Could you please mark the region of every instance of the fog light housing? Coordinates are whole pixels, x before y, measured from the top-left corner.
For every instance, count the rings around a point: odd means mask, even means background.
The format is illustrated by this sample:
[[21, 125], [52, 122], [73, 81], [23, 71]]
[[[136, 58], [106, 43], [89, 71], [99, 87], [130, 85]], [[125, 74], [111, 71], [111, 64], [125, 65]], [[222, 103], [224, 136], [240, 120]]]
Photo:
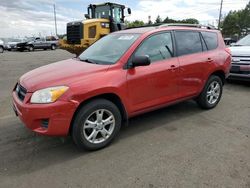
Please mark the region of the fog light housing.
[[47, 129], [48, 129], [49, 121], [49, 119], [42, 119], [41, 122], [41, 127]]

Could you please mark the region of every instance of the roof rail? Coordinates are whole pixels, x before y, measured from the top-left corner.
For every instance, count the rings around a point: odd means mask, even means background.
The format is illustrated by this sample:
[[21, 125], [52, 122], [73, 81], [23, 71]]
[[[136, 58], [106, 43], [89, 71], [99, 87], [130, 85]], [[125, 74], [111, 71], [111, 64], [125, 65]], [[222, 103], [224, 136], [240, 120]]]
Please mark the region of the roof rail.
[[194, 27], [198, 28], [211, 29], [215, 30], [216, 28], [214, 26], [210, 25], [193, 24], [178, 23], [166, 23], [168, 24], [163, 24], [158, 26], [158, 28], [168, 27], [172, 26], [187, 27]]
[[141, 28], [150, 27], [161, 28], [174, 26], [179, 27], [189, 27], [200, 28], [207, 29], [216, 30], [216, 29], [213, 25], [209, 25], [193, 24], [177, 23], [156, 23], [154, 24], [149, 24], [141, 26], [131, 27], [126, 28], [126, 29], [130, 29]]

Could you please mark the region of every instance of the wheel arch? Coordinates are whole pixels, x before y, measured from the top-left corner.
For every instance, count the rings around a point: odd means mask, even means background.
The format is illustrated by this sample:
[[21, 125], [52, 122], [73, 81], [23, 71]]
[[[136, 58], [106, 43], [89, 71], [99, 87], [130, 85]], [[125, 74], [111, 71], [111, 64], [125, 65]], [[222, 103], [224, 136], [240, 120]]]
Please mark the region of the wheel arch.
[[82, 107], [88, 103], [96, 99], [105, 99], [110, 101], [114, 103], [118, 108], [121, 114], [122, 118], [122, 120], [126, 122], [128, 119], [128, 114], [126, 109], [121, 99], [117, 94], [111, 93], [103, 93], [105, 94], [100, 94], [89, 98], [85, 100], [80, 103], [75, 111], [71, 121], [69, 130], [68, 134], [71, 134], [74, 121], [77, 114]]
[[223, 85], [225, 84], [226, 76], [224, 71], [222, 70], [215, 70], [217, 71], [212, 72], [209, 77], [213, 75], [215, 75], [221, 78]]

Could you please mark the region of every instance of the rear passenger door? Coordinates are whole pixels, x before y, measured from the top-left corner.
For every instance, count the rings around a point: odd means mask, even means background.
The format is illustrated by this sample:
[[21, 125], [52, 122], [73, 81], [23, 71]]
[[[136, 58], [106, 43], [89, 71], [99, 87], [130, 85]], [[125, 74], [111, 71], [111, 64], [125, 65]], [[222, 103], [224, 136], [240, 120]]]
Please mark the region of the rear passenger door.
[[175, 35], [177, 50], [178, 59], [180, 64], [180, 83], [181, 97], [187, 97], [192, 96], [198, 94], [203, 86], [205, 72], [207, 72], [207, 64], [210, 60], [209, 56], [204, 53], [207, 49], [206, 45], [200, 33], [201, 32], [188, 30], [186, 31], [178, 30], [175, 31]]

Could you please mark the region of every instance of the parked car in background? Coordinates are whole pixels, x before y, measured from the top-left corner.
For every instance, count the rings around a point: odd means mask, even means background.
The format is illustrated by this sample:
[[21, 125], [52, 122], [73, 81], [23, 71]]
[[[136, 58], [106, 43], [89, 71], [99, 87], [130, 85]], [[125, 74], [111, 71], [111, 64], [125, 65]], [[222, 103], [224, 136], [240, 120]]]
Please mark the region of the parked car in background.
[[238, 41], [232, 38], [224, 38], [225, 45], [228, 46], [229, 46], [233, 43], [237, 42]]
[[4, 43], [1, 39], [0, 41], [0, 53], [3, 53], [4, 51]]
[[66, 60], [38, 68], [23, 75], [19, 80], [12, 93], [13, 99], [13, 108], [15, 112], [28, 128], [42, 135], [64, 136], [71, 134], [73, 139], [77, 146], [90, 150], [100, 149], [108, 145], [119, 132], [122, 122], [131, 117], [183, 101], [191, 99], [195, 99], [200, 106], [205, 109], [212, 109], [218, 104], [221, 98], [225, 79], [229, 73], [231, 62], [231, 54], [225, 47], [221, 33], [216, 30], [191, 27], [162, 25], [162, 27], [149, 27], [125, 30], [107, 35], [99, 40], [82, 53], [78, 58]]
[[48, 49], [55, 50], [57, 48], [58, 44], [58, 40], [53, 40], [50, 38], [42, 38], [39, 37], [35, 38], [28, 38], [27, 37], [26, 42], [18, 43], [17, 46], [17, 50], [22, 51], [26, 50], [30, 51], [34, 51], [36, 49], [42, 49], [46, 50]]
[[232, 65], [231, 67], [229, 79], [245, 80], [249, 80], [250, 82], [250, 34], [240, 40], [236, 43], [231, 46], [230, 48], [232, 55]]
[[7, 42], [5, 46], [5, 50], [11, 51], [12, 50], [16, 50], [17, 48], [17, 44], [20, 43], [25, 42], [25, 39], [11, 39], [11, 40]]

